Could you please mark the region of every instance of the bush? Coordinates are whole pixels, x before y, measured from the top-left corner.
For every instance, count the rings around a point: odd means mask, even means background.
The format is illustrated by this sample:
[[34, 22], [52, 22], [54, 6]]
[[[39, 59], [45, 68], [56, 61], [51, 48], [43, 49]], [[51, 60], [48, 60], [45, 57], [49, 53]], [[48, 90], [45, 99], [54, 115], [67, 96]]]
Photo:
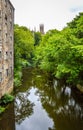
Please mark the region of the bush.
[[5, 110], [5, 108], [0, 106], [0, 114], [4, 112]]
[[11, 95], [7, 94], [5, 94], [1, 99], [0, 103], [3, 104], [7, 104], [13, 101], [14, 99], [15, 98]]

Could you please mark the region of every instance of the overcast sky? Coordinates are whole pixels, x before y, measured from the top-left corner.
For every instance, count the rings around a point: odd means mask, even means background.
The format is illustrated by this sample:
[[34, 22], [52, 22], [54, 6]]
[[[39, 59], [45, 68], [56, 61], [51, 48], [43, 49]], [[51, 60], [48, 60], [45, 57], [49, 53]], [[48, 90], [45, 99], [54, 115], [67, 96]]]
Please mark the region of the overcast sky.
[[15, 9], [15, 23], [21, 25], [26, 26], [32, 30], [32, 28], [33, 30], [35, 26], [36, 28], [37, 32], [39, 28], [39, 24], [44, 24], [45, 31], [49, 30], [50, 29], [56, 29], [60, 30], [64, 27], [65, 27], [67, 22], [71, 21], [76, 15], [78, 15], [79, 12], [83, 12], [83, 0], [10, 0], [13, 5]]

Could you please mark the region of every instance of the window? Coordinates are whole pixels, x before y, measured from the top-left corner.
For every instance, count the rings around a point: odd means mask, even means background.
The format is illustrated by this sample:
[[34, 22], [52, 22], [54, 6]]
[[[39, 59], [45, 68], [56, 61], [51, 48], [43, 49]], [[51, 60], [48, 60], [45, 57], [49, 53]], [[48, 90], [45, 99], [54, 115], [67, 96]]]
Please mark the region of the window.
[[12, 52], [10, 52], [10, 58], [12, 58]]
[[1, 29], [0, 31], [0, 37], [1, 35]]
[[7, 40], [7, 32], [5, 35], [5, 36]]
[[2, 72], [0, 72], [0, 83], [2, 80]]
[[8, 59], [8, 52], [6, 50], [6, 59]]
[[5, 21], [5, 27], [7, 31], [7, 21]]
[[0, 50], [0, 59], [2, 56], [2, 52]]
[[2, 44], [2, 40], [0, 38], [0, 44]]
[[0, 11], [0, 19], [1, 17], [1, 9]]
[[7, 0], [5, 0], [5, 7], [7, 7]]
[[10, 36], [10, 40], [12, 41], [12, 36]]
[[6, 75], [8, 78], [8, 71], [10, 70], [6, 69]]
[[12, 55], [12, 50], [10, 53], [11, 57]]
[[2, 36], [1, 32], [2, 33], [0, 29], [0, 39], [2, 39], [2, 38], [1, 34]]
[[12, 20], [10, 23], [10, 30], [12, 30]]
[[12, 74], [12, 67], [10, 67], [10, 74]]
[[6, 52], [6, 56], [8, 56], [8, 52]]
[[7, 15], [5, 13], [5, 19], [7, 22]]

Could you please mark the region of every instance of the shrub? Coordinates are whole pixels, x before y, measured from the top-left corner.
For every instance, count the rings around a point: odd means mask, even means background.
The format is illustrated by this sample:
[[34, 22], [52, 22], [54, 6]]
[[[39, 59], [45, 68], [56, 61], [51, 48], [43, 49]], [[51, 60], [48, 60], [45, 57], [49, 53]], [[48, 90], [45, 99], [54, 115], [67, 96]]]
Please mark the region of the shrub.
[[5, 94], [1, 99], [1, 104], [7, 104], [13, 101], [14, 99], [14, 97], [13, 96], [9, 94]]
[[5, 111], [5, 108], [0, 106], [0, 114]]

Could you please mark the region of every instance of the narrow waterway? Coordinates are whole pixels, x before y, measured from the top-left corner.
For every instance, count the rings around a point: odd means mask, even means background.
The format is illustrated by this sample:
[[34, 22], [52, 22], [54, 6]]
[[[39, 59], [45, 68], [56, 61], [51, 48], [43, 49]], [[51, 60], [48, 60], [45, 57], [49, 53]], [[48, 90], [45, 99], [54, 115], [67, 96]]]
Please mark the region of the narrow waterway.
[[72, 91], [70, 87], [68, 86], [64, 87], [66, 86], [62, 83], [56, 80], [51, 80], [51, 77], [37, 69], [27, 69], [23, 70], [23, 79], [22, 86], [16, 89], [15, 90], [15, 101], [9, 105], [7, 110], [6, 111], [0, 118], [0, 130], [83, 130], [83, 95], [79, 95], [79, 93]]

